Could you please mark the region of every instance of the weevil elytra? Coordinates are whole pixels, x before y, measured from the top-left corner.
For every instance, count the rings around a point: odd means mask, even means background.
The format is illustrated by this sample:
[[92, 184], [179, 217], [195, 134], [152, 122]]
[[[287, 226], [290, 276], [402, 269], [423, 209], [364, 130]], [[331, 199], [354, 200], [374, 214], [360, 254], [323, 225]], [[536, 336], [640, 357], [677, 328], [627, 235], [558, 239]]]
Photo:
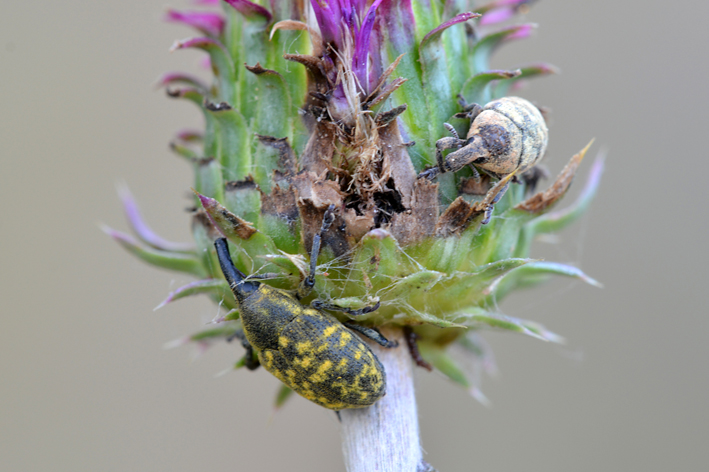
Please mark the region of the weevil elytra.
[[[275, 288], [248, 278], [233, 265], [225, 238], [217, 239], [215, 245], [222, 271], [236, 299], [243, 328], [242, 342], [246, 350], [247, 367], [252, 369], [262, 365], [272, 374], [297, 393], [321, 406], [335, 410], [370, 406], [386, 393], [386, 373], [380, 361], [367, 345], [352, 330], [357, 331], [385, 347], [395, 347], [398, 343], [388, 341], [377, 330], [357, 325], [351, 322], [342, 323], [322, 309], [342, 311], [355, 316], [376, 310], [380, 304], [358, 310], [351, 310], [316, 301], [308, 307], [299, 301], [310, 293], [315, 284], [315, 271], [322, 238], [334, 220], [334, 205], [325, 211], [320, 231], [313, 239], [309, 274], [294, 293]], [[258, 361], [252, 354], [255, 349]]]
[[[488, 103], [483, 107], [476, 104], [468, 105], [460, 99], [465, 111], [455, 116], [461, 118], [468, 118], [472, 121], [465, 140], [461, 139], [453, 127], [447, 123], [443, 124], [454, 136], [440, 139], [436, 143], [436, 158], [437, 166], [421, 172], [418, 177], [433, 180], [439, 173], [456, 172], [469, 164], [474, 173], [474, 177], [479, 178], [478, 169], [500, 180], [513, 172], [516, 178], [540, 161], [544, 154], [548, 143], [548, 130], [540, 110], [527, 100], [517, 97], [504, 97]], [[443, 150], [455, 150], [443, 158]], [[503, 194], [506, 188], [497, 195], [497, 201]], [[484, 223], [488, 222], [490, 214], [486, 214]]]

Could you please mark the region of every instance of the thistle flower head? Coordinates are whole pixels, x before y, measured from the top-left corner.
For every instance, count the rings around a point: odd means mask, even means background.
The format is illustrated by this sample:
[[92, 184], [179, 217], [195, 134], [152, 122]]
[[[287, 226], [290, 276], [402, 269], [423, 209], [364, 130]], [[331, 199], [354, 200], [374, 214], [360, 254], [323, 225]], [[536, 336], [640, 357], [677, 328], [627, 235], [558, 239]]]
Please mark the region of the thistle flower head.
[[[588, 148], [575, 155], [547, 190], [534, 194], [540, 170], [536, 167], [522, 175], [481, 175], [473, 168], [439, 174], [435, 181], [417, 177], [425, 168], [436, 165], [436, 142], [449, 135], [444, 123], [459, 136], [466, 136], [471, 122], [460, 114], [465, 103], [487, 104], [530, 78], [555, 72], [549, 64], [521, 65], [509, 70], [490, 69], [490, 55], [505, 42], [529, 36], [534, 25], [498, 26], [531, 3], [523, 0], [497, 0], [468, 12], [459, 7], [466, 2], [412, 2], [408, 0], [323, 0], [259, 3], [243, 0], [225, 0], [222, 13], [168, 10], [167, 19], [197, 29], [201, 36], [176, 42], [172, 50], [195, 48], [208, 54], [214, 78], [209, 85], [185, 73], [168, 73], [159, 82], [172, 97], [194, 103], [205, 117], [205, 132], [179, 132], [170, 147], [193, 166], [195, 198], [192, 219], [194, 247], [167, 242], [153, 234], [142, 221], [129, 194], [123, 193], [126, 211], [138, 239], [110, 230], [110, 234], [131, 253], [154, 265], [194, 275], [199, 279], [171, 293], [162, 305], [187, 296], [205, 293], [228, 310], [216, 327], [192, 337], [201, 344], [231, 336], [239, 324], [238, 308], [220, 271], [213, 248], [213, 239], [222, 236], [230, 240], [235, 264], [244, 274], [271, 274], [271, 286], [293, 290], [308, 273], [309, 254], [327, 208], [335, 207], [335, 221], [323, 236], [314, 293], [303, 304], [316, 298], [354, 311], [378, 302], [381, 308], [356, 319], [365, 326], [405, 326], [415, 334], [425, 360], [482, 399], [474, 376], [467, 375], [447, 349], [454, 343], [487, 370], [492, 369], [489, 351], [477, 333], [484, 328], [515, 331], [548, 341], [562, 339], [538, 324], [499, 313], [499, 301], [514, 289], [537, 284], [552, 273], [597, 283], [574, 267], [529, 258], [534, 237], [562, 229], [583, 213], [595, 193], [603, 164], [597, 163], [580, 198], [563, 210], [556, 210]], [[215, 7], [217, 3], [201, 0], [200, 4]]]

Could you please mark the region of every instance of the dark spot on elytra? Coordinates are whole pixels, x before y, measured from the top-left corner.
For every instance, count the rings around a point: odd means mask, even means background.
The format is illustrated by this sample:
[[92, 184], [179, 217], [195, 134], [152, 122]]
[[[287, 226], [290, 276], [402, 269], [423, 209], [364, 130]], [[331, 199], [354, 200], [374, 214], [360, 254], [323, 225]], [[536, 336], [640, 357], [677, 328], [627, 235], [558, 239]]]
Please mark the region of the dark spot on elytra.
[[497, 125], [485, 125], [480, 127], [479, 134], [483, 141], [483, 145], [488, 151], [492, 158], [507, 154], [510, 146], [510, 139], [509, 134], [503, 126]]

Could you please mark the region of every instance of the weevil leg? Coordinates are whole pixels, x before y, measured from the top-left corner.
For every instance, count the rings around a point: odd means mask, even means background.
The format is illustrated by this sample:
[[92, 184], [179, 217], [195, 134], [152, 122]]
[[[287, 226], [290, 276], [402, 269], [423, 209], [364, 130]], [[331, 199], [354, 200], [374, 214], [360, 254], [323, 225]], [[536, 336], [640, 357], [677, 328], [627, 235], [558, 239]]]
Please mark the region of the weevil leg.
[[499, 202], [502, 197], [506, 192], [509, 188], [509, 183], [507, 183], [499, 192], [493, 199], [490, 204], [493, 205]]
[[479, 184], [481, 181], [481, 176], [478, 170], [473, 164], [469, 164], [469, 168], [472, 170], [473, 174], [473, 176], [472, 176], [476, 183], [477, 184]]
[[492, 200], [485, 210], [484, 217], [481, 224], [485, 225], [489, 223], [494, 209], [494, 205], [499, 202], [502, 197], [509, 188], [509, 183], [507, 183]]
[[423, 171], [416, 177], [419, 179], [424, 178], [429, 180], [433, 180], [440, 172], [439, 168], [437, 167], [434, 167], [430, 168]]
[[335, 205], [331, 204], [327, 209], [324, 214], [320, 231], [313, 237], [312, 247], [310, 257], [310, 270], [308, 274], [300, 285], [296, 294], [299, 299], [306, 297], [312, 290], [315, 284], [315, 275], [318, 255], [320, 254], [321, 243], [325, 233], [327, 232], [334, 221], [334, 213]]
[[230, 343], [236, 339], [239, 339], [242, 344], [245, 348], [248, 343], [246, 339], [245, 334], [242, 327], [238, 327], [232, 334], [226, 338], [226, 341]]
[[429, 371], [433, 371], [433, 367], [422, 357], [418, 348], [418, 342], [417, 344], [418, 337], [417, 335], [410, 326], [405, 326], [403, 330], [405, 339], [410, 353], [412, 358], [417, 365]]
[[393, 348], [398, 346], [398, 342], [394, 340], [395, 341], [390, 341], [385, 338], [376, 328], [370, 328], [358, 325], [352, 321], [347, 321], [343, 323], [343, 324], [350, 329], [357, 332], [374, 341], [382, 346], [386, 348]]
[[235, 339], [239, 339], [242, 345], [246, 351], [244, 357], [244, 365], [250, 370], [255, 370], [260, 366], [260, 362], [253, 348], [246, 338], [243, 329], [239, 327], [232, 335], [227, 338], [227, 342], [231, 342]]
[[369, 306], [356, 310], [354, 310], [325, 302], [321, 300], [314, 300], [311, 304], [312, 307], [319, 310], [323, 310], [338, 311], [346, 313], [350, 316], [356, 317], [365, 314], [370, 313], [377, 310], [380, 306], [380, 302], [377, 302], [374, 306]]
[[494, 205], [489, 205], [485, 210], [484, 217], [482, 221], [481, 222], [482, 225], [486, 225], [490, 222], [494, 208]]
[[250, 370], [255, 370], [260, 366], [260, 362], [252, 346], [251, 347], [250, 343], [246, 349], [246, 352], [244, 356], [245, 358], [245, 366]]
[[550, 174], [547, 168], [541, 165], [537, 165], [525, 171], [521, 176], [521, 179], [525, 185], [525, 195], [529, 195], [534, 194], [539, 180], [544, 179], [549, 179]]
[[458, 102], [458, 103], [464, 111], [468, 111], [468, 107], [472, 106], [471, 105], [467, 103], [467, 101], [463, 95], [461, 94], [457, 94]]
[[468, 104], [464, 97], [459, 94], [458, 97], [458, 102], [461, 106], [464, 111], [453, 116], [460, 118], [467, 118], [471, 120], [471, 122], [484, 110], [480, 105], [476, 103]]

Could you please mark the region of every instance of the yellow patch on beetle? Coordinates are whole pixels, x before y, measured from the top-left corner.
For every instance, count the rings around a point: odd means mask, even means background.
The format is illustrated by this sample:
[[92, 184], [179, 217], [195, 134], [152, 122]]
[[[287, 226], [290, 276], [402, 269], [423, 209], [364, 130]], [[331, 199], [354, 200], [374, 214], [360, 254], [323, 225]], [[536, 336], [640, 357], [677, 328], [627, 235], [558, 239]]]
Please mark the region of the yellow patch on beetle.
[[296, 344], [296, 350], [297, 350], [299, 354], [303, 354], [309, 351], [312, 351], [313, 347], [311, 341], [303, 341], [305, 342], [300, 342]]
[[289, 343], [289, 339], [288, 338], [284, 336], [280, 336], [278, 340], [279, 344], [279, 347], [283, 348], [287, 347]]
[[324, 337], [328, 337], [335, 333], [338, 329], [338, 326], [336, 325], [331, 325], [323, 330], [323, 335]]
[[345, 331], [341, 333], [339, 347], [342, 348], [346, 346], [352, 338], [352, 335]]
[[332, 362], [329, 360], [325, 360], [320, 365], [315, 373], [312, 374], [309, 378], [310, 381], [314, 383], [323, 383], [326, 379], [325, 373], [332, 367]]

